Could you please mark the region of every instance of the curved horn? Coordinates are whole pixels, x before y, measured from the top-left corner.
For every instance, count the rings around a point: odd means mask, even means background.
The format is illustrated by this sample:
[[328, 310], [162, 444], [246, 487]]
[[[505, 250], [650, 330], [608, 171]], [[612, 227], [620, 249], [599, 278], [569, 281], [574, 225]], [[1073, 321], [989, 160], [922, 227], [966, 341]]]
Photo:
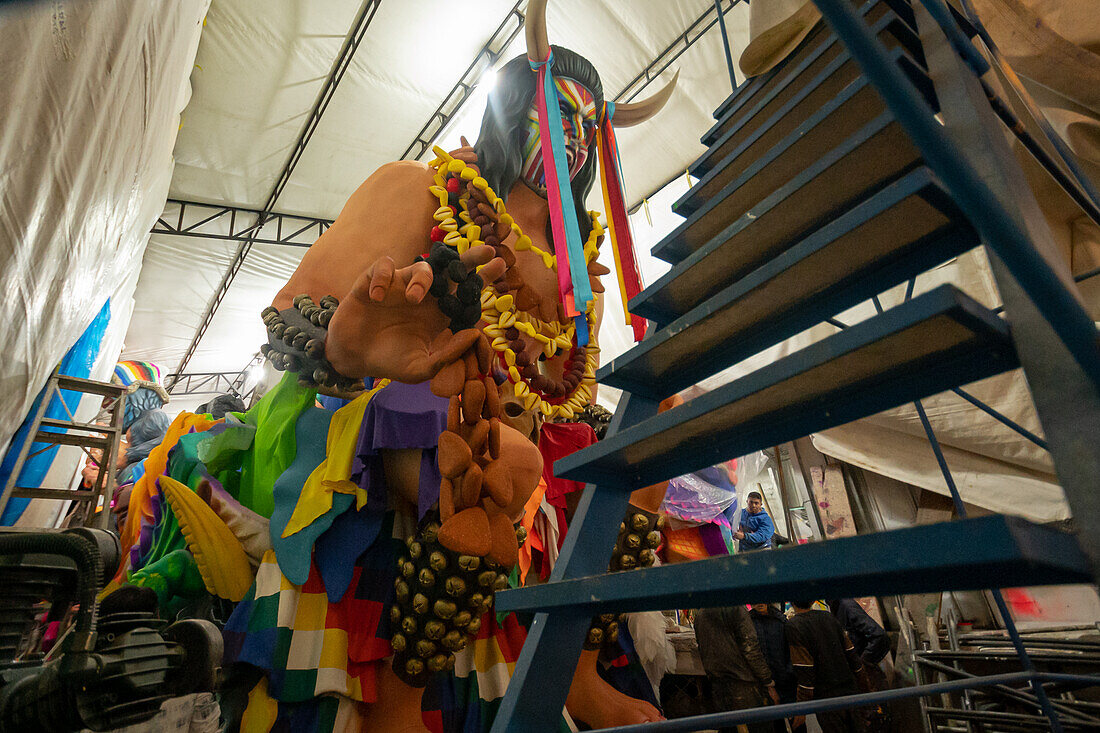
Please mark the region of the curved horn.
[[528, 58], [532, 61], [539, 62], [545, 61], [549, 55], [550, 51], [546, 27], [546, 0], [530, 0], [525, 17], [525, 33]]
[[659, 91], [641, 102], [616, 104], [612, 123], [617, 127], [627, 127], [637, 125], [649, 119], [662, 109], [672, 94], [678, 81], [679, 71], [677, 71], [672, 80]]

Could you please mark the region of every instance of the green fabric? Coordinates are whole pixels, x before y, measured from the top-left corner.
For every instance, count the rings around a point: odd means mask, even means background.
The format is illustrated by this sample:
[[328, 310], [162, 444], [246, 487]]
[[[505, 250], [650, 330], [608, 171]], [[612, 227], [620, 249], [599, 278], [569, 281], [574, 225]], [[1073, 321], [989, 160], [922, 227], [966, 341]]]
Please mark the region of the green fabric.
[[155, 562], [131, 574], [129, 582], [134, 585], [149, 587], [157, 593], [159, 606], [165, 609], [175, 598], [190, 599], [199, 597], [207, 592], [196, 563], [191, 553], [185, 549], [178, 549], [166, 555]]
[[165, 499], [162, 504], [160, 521], [154, 529], [154, 536], [152, 545], [142, 567], [146, 567], [157, 562], [174, 551], [186, 548], [186, 543], [176, 517], [170, 505]]
[[296, 375], [288, 371], [279, 383], [262, 398], [248, 413], [238, 414], [243, 422], [256, 428], [255, 438], [251, 449], [243, 456], [238, 499], [245, 507], [269, 519], [273, 509], [273, 487], [276, 480], [292, 462], [296, 453], [295, 424], [300, 414], [315, 403], [316, 391], [299, 386]]
[[213, 476], [224, 472], [240, 470], [245, 453], [251, 446], [256, 433], [256, 426], [243, 424], [241, 425], [231, 425], [216, 435], [206, 437], [198, 447], [198, 457]]

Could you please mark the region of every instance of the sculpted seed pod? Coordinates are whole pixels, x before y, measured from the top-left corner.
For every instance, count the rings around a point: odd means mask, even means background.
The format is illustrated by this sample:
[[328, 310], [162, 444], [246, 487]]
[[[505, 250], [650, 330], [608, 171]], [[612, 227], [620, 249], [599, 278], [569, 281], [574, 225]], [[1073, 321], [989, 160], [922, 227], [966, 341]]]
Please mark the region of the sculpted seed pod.
[[432, 619], [425, 623], [424, 628], [424, 633], [427, 638], [433, 640], [438, 640], [442, 638], [446, 632], [446, 627], [440, 620]]
[[610, 639], [617, 637], [618, 629], [618, 622], [613, 622], [608, 624], [606, 628], [606, 633]]
[[410, 659], [406, 661], [405, 669], [407, 674], [414, 677], [423, 673], [425, 665], [420, 659]]
[[403, 603], [409, 599], [409, 586], [402, 580], [398, 579], [395, 585], [395, 595], [398, 601]]
[[453, 602], [442, 600], [437, 600], [432, 608], [435, 615], [444, 620], [449, 619], [454, 616], [457, 611], [457, 607]]
[[454, 625], [462, 630], [467, 627], [473, 619], [472, 615], [467, 611], [462, 611], [457, 614], [453, 620]]
[[480, 618], [474, 618], [470, 623], [466, 629], [466, 632], [471, 636], [476, 636], [479, 632], [481, 628], [482, 623]]
[[391, 639], [391, 645], [395, 652], [403, 652], [407, 647], [407, 641], [405, 636], [400, 633], [394, 633]]
[[408, 547], [410, 556], [414, 559], [418, 559], [421, 555], [423, 549], [421, 544], [416, 541], [412, 541]]
[[465, 581], [457, 577], [451, 577], [446, 579], [444, 588], [447, 594], [455, 597], [463, 595], [467, 589]]
[[478, 577], [478, 585], [486, 588], [490, 588], [496, 580], [496, 572], [489, 570], [480, 573]]
[[436, 542], [439, 529], [439, 524], [436, 522], [431, 522], [423, 529], [423, 535], [424, 541], [430, 544]]
[[427, 613], [429, 606], [429, 602], [426, 596], [421, 593], [417, 593], [413, 598], [412, 606], [414, 611], [418, 614], [423, 615]]
[[411, 561], [407, 560], [403, 562], [401, 569], [402, 575], [408, 578], [410, 578], [415, 574], [416, 570], [415, 565]]
[[642, 541], [641, 537], [639, 535], [631, 533], [626, 536], [624, 540], [624, 546], [631, 550], [635, 550], [641, 547]]
[[634, 532], [639, 532], [648, 528], [649, 524], [648, 518], [642, 514], [635, 514], [631, 519], [631, 525]]
[[445, 569], [447, 564], [446, 557], [440, 551], [433, 551], [429, 557], [429, 566], [436, 572], [441, 572]]
[[656, 559], [656, 555], [652, 550], [647, 548], [641, 551], [638, 556], [638, 562], [643, 567], [651, 567], [654, 563]]
[[417, 630], [417, 624], [416, 619], [410, 616], [406, 616], [402, 621], [402, 631], [407, 635], [411, 636], [415, 634]]
[[432, 642], [425, 639], [421, 639], [416, 644], [415, 650], [417, 655], [424, 658], [427, 658], [435, 654], [436, 650], [436, 645]]
[[592, 645], [597, 646], [601, 644], [605, 635], [602, 630], [598, 628], [591, 628], [588, 633], [588, 642]]
[[527, 530], [522, 526], [518, 526], [516, 529], [517, 542], [521, 545], [526, 541], [528, 534]]
[[429, 659], [427, 664], [428, 670], [434, 673], [443, 671], [446, 667], [447, 657], [442, 654], [438, 654]]
[[605, 626], [615, 621], [616, 619], [616, 614], [603, 614], [599, 616], [600, 622]]
[[646, 547], [653, 549], [659, 548], [662, 538], [662, 534], [658, 531], [655, 530], [650, 532], [646, 535], [645, 542]]
[[620, 567], [624, 570], [629, 570], [634, 568], [637, 564], [636, 558], [631, 555], [625, 554], [620, 557]]
[[480, 565], [480, 558], [476, 556], [466, 555], [460, 555], [458, 559], [458, 564], [461, 569], [468, 572], [476, 571]]
[[299, 294], [293, 297], [292, 302], [295, 307], [299, 307], [303, 302], [310, 299], [308, 294]]
[[390, 614], [391, 622], [395, 624], [399, 623], [402, 618], [402, 613], [400, 608], [396, 603], [391, 607]]
[[500, 590], [505, 590], [509, 588], [509, 583], [507, 575], [499, 574], [494, 584], [494, 589], [499, 591]]
[[436, 579], [434, 574], [429, 568], [424, 568], [420, 570], [418, 577], [419, 583], [423, 586], [429, 588], [434, 585]]
[[469, 607], [475, 609], [479, 607], [485, 600], [485, 596], [481, 593], [473, 593], [468, 599], [468, 603]]

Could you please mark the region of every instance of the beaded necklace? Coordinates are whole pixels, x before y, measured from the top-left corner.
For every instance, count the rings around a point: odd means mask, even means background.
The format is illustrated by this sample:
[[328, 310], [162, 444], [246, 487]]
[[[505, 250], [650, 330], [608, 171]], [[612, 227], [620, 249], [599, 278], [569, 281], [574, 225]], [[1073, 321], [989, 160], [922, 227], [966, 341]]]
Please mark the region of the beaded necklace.
[[[582, 410], [591, 398], [599, 349], [596, 345], [580, 346], [577, 342], [575, 324], [547, 323], [517, 308], [514, 295], [500, 292], [494, 284], [485, 284], [480, 295], [482, 329], [488, 338], [499, 364], [507, 374], [514, 393], [527, 410], [536, 410], [549, 419], [570, 419]], [[504, 201], [473, 168], [434, 146], [437, 157], [429, 164], [436, 172], [429, 191], [441, 202], [433, 217], [436, 223], [429, 237], [463, 254], [470, 246], [491, 245], [510, 267], [514, 266], [514, 254], [496, 237], [491, 218], [477, 206], [486, 203], [496, 214], [497, 222], [509, 226], [516, 237], [515, 250], [538, 253], [547, 269], [557, 270], [556, 256], [536, 246], [507, 212]], [[568, 350], [562, 378], [556, 379], [541, 373], [536, 362], [525, 351], [521, 333], [541, 343], [544, 357], [548, 359]], [[589, 212], [592, 228], [583, 249], [586, 265], [597, 257], [603, 229], [595, 212]], [[584, 314], [589, 334], [595, 327], [595, 303], [593, 299]]]

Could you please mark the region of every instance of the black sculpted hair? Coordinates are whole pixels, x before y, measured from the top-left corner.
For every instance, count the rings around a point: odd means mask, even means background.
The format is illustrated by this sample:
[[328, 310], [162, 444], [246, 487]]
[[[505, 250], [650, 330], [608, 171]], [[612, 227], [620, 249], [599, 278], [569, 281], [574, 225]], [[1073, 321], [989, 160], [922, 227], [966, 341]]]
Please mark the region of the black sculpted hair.
[[[524, 54], [511, 60], [498, 70], [496, 84], [488, 99], [478, 139], [474, 146], [482, 176], [499, 196], [506, 199], [508, 193], [520, 176], [523, 163], [523, 149], [527, 134], [527, 115], [534, 98], [537, 77]], [[588, 60], [568, 49], [552, 45], [554, 76], [575, 80], [592, 93], [598, 110], [603, 108], [604, 101], [602, 85], [598, 73]], [[592, 149], [585, 163], [571, 183], [582, 242], [589, 236], [591, 225], [585, 203], [596, 176], [598, 155]], [[548, 222], [547, 239], [553, 244]]]
[[755, 491], [751, 491], [747, 494], [747, 498], [755, 498], [763, 501], [763, 498], [760, 492], [753, 490]]

